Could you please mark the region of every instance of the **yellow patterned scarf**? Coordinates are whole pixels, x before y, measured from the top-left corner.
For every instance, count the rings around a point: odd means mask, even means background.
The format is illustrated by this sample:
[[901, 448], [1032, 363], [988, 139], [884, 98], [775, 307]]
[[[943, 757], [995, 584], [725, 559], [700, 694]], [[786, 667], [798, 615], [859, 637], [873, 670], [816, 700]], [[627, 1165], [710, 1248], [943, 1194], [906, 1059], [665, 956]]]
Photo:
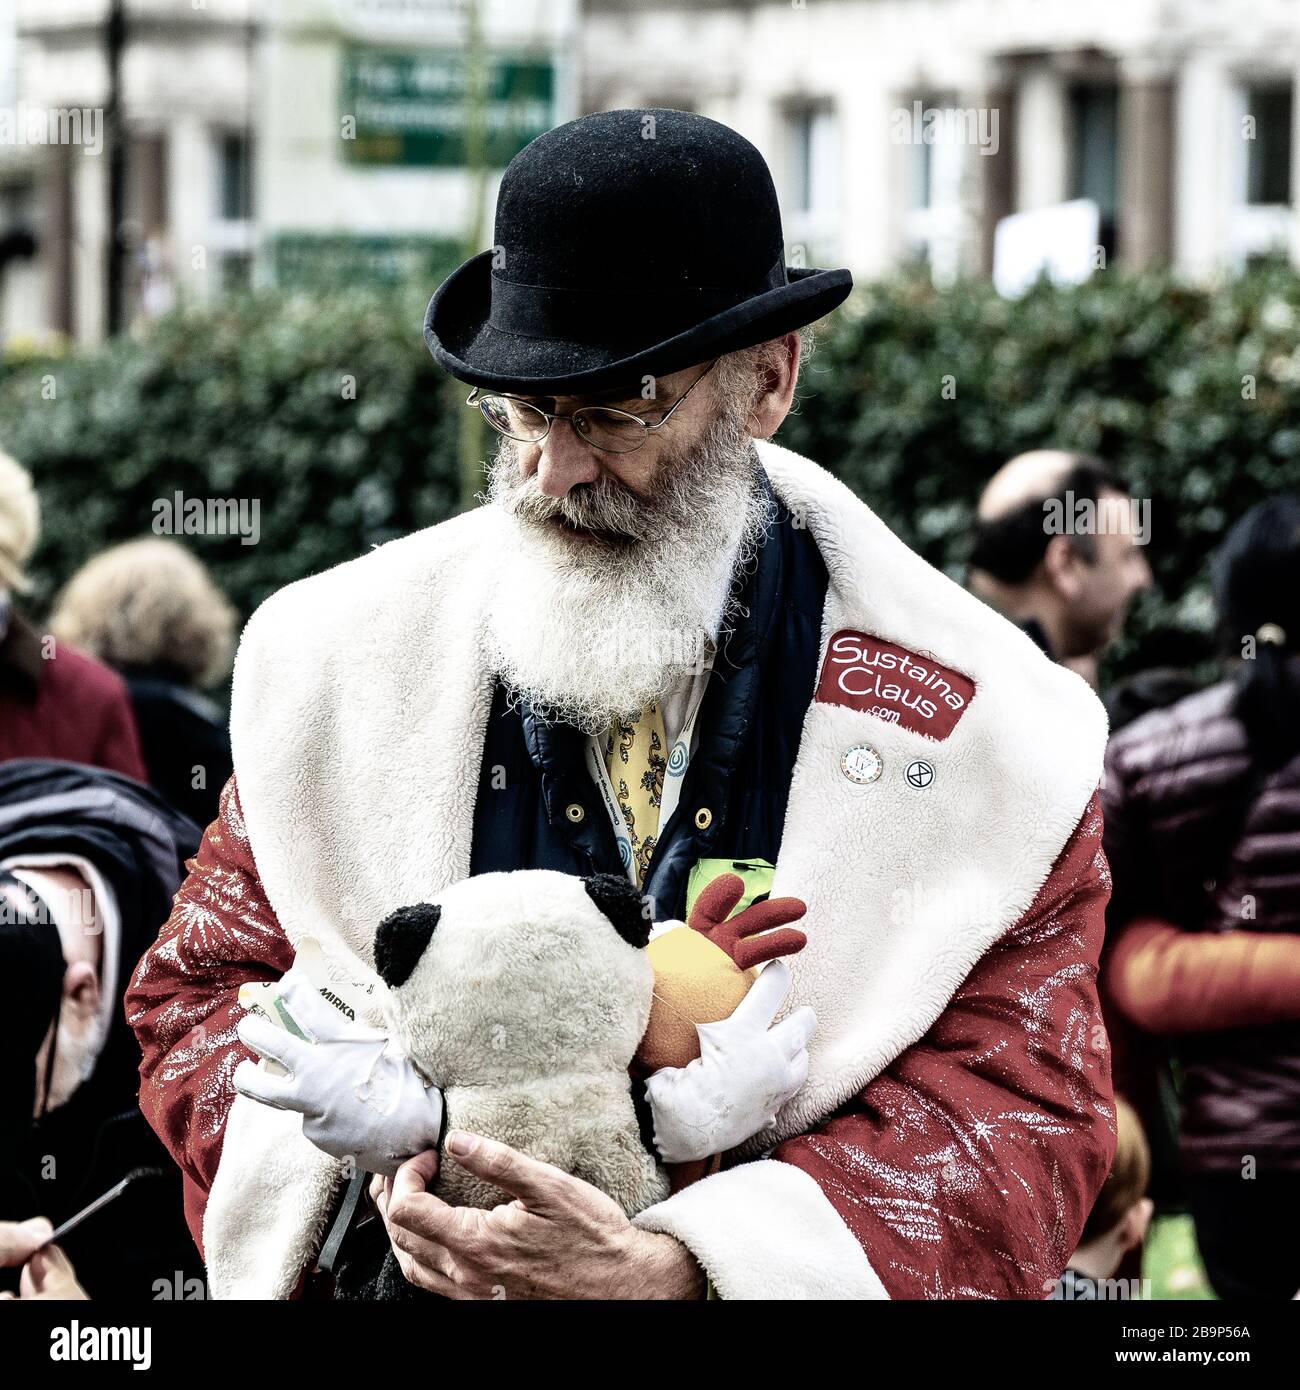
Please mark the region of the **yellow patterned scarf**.
[[633, 866], [638, 886], [642, 886], [658, 835], [659, 817], [666, 767], [666, 739], [662, 712], [657, 701], [652, 703], [631, 721], [615, 720], [606, 740], [605, 761], [611, 783], [631, 841]]

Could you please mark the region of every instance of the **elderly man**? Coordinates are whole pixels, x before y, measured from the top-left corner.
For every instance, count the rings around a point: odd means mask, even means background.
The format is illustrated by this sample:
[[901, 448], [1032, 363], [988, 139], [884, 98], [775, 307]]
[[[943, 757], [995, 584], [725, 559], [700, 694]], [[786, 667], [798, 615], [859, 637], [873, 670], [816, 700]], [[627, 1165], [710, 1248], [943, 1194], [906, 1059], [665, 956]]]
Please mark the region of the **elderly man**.
[[60, 1224], [137, 1168], [153, 1169], [152, 1175], [70, 1234], [65, 1246], [90, 1294], [150, 1298], [159, 1278], [202, 1274], [178, 1211], [182, 1184], [137, 1106], [138, 1047], [120, 1006], [122, 990], [161, 923], [199, 838], [198, 826], [171, 811], [158, 794], [112, 772], [53, 760], [14, 760], [0, 765], [0, 977], [7, 983], [8, 1001], [0, 1020], [5, 1066], [0, 1071], [0, 1217], [16, 1220], [40, 1215]]
[[[447, 1297], [762, 1297], [1042, 1297], [1068, 1261], [1114, 1148], [1109, 1068], [1093, 982], [1108, 886], [1095, 795], [1106, 728], [1094, 696], [1018, 630], [921, 561], [828, 472], [768, 443], [792, 406], [804, 328], [848, 295], [848, 272], [786, 268], [776, 196], [762, 156], [731, 129], [695, 115], [652, 109], [595, 114], [539, 137], [512, 162], [499, 191], [495, 245], [453, 273], [429, 304], [426, 340], [500, 436], [484, 507], [281, 591], [250, 620], [236, 664], [232, 716], [235, 774], [168, 925], [128, 991], [128, 1008], [144, 1049], [142, 1102], [186, 1173], [191, 1227], [213, 1249], [242, 1221], [248, 1235], [315, 1146], [373, 1171], [380, 1230], [410, 1284]], [[469, 875], [527, 868], [628, 874], [661, 921], [682, 919], [693, 884], [736, 865], [753, 896], [788, 894], [806, 902], [806, 947], [789, 961], [789, 1016], [734, 1053], [649, 1078], [650, 1132], [661, 1156], [683, 1161], [725, 1151], [722, 1169], [628, 1219], [602, 1192], [483, 1136], [440, 1133], [441, 1105], [386, 1054], [380, 1110], [365, 1059], [328, 1035], [304, 1048], [302, 1073], [267, 1081], [239, 1039], [266, 1045], [235, 1002], [240, 981], [281, 976], [305, 936], [369, 971], [375, 923]], [[427, 1189], [443, 1148], [516, 1199], [491, 1211], [448, 1208]], [[277, 1152], [249, 1154], [263, 1099], [304, 1117]], [[312, 1247], [282, 1265], [266, 1292], [290, 1293], [317, 1257]]]

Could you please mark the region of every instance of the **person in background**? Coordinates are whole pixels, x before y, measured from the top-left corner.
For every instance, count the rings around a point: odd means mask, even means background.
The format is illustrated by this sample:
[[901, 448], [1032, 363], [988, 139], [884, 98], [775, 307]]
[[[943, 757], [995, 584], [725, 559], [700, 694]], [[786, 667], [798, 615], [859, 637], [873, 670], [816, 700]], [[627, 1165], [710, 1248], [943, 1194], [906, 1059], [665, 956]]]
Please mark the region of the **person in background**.
[[1019, 625], [1052, 658], [1075, 669], [1095, 686], [1097, 661], [1119, 635], [1133, 599], [1153, 582], [1128, 491], [1103, 462], [1085, 454], [1041, 449], [1012, 458], [989, 481], [979, 499], [969, 574], [969, 589]]
[[27, 757], [53, 758], [99, 766], [144, 781], [146, 774], [128, 693], [121, 677], [75, 647], [39, 635], [15, 607], [14, 595], [30, 588], [25, 568], [39, 537], [39, 504], [29, 475], [12, 458], [0, 453], [0, 762]]
[[1290, 1299], [1300, 1284], [1300, 497], [1279, 495], [1256, 506], [1235, 524], [1215, 560], [1214, 586], [1222, 633], [1236, 667], [1229, 679], [1134, 721], [1110, 741], [1103, 785], [1104, 841], [1114, 880], [1102, 992], [1125, 1018], [1169, 1042], [1182, 1068], [1180, 1157], [1200, 1250], [1211, 1284], [1222, 1299]]
[[92, 558], [69, 581], [50, 620], [50, 629], [60, 639], [75, 643], [115, 668], [128, 683], [150, 781], [176, 808], [203, 826], [217, 817], [219, 793], [232, 771], [229, 735], [222, 711], [200, 692], [228, 676], [234, 647], [237, 614], [200, 561], [176, 541], [150, 538], [116, 546]]
[[[0, 1214], [18, 1223], [37, 1216], [61, 1223], [137, 1168], [157, 1170], [67, 1236], [64, 1248], [90, 1294], [150, 1298], [159, 1280], [168, 1288], [202, 1273], [184, 1226], [180, 1180], [139, 1111], [137, 1088], [138, 1047], [123, 1014], [122, 993], [137, 961], [155, 936], [199, 836], [198, 827], [171, 809], [157, 792], [110, 772], [53, 761], [16, 760], [0, 766], [0, 978], [6, 986], [0, 1038]], [[31, 1276], [43, 1281], [43, 1263]]]
[[1149, 1148], [1137, 1113], [1121, 1098], [1117, 1098], [1117, 1146], [1114, 1161], [1082, 1232], [1078, 1246], [1061, 1279], [1056, 1282], [1048, 1296], [1061, 1301], [1097, 1300], [1114, 1294], [1121, 1298], [1131, 1297], [1125, 1285], [1116, 1287], [1110, 1284], [1127, 1253], [1140, 1247], [1151, 1221], [1154, 1206], [1147, 1194], [1151, 1164]]

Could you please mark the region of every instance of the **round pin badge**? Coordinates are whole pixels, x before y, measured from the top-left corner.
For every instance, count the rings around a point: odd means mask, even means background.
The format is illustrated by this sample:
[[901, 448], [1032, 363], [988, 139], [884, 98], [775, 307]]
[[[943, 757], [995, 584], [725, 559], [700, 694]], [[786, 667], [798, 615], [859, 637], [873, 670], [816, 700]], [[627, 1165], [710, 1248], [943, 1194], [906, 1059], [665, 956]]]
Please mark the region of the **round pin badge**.
[[883, 769], [883, 761], [877, 750], [869, 744], [856, 744], [845, 750], [841, 758], [841, 769], [845, 777], [857, 785], [866, 785], [875, 781], [881, 776]]
[[927, 789], [933, 782], [936, 776], [934, 765], [923, 759], [915, 759], [908, 764], [903, 772], [908, 785], [917, 789]]

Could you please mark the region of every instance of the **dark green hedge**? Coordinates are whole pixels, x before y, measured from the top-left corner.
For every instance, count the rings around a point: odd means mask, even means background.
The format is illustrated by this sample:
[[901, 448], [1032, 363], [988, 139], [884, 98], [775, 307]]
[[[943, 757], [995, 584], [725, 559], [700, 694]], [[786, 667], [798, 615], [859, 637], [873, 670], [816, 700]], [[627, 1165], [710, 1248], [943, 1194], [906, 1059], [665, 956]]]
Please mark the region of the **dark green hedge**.
[[[352, 296], [256, 298], [172, 314], [141, 339], [123, 337], [98, 350], [12, 368], [0, 383], [0, 444], [32, 470], [40, 489], [45, 519], [37, 572], [47, 595], [95, 550], [115, 541], [152, 533], [156, 502], [180, 492], [186, 498], [236, 498], [259, 501], [260, 540], [251, 546], [228, 534], [185, 537], [245, 612], [282, 585], [414, 528], [444, 519], [457, 503], [454, 391], [432, 362], [421, 338], [423, 302], [419, 295], [369, 292]], [[55, 398], [42, 396], [52, 379]]]
[[1020, 302], [1006, 302], [981, 282], [941, 293], [911, 278], [865, 289], [821, 335], [807, 374], [800, 411], [782, 430], [783, 440], [833, 469], [932, 562], [961, 577], [974, 501], [985, 479], [1007, 458], [1026, 449], [1055, 446], [1099, 453], [1129, 482], [1135, 497], [1151, 499], [1149, 557], [1157, 588], [1138, 605], [1111, 669], [1201, 662], [1214, 648], [1205, 561], [1232, 521], [1264, 495], [1300, 487], [1300, 279], [1285, 268], [1266, 267], [1215, 289], [1194, 289], [1166, 277], [1101, 275], [1080, 288], [1062, 291], [1042, 283]]
[[[1017, 303], [1003, 302], [983, 283], [940, 292], [911, 276], [865, 288], [821, 331], [797, 409], [780, 438], [837, 472], [930, 560], [960, 575], [974, 497], [987, 475], [1013, 452], [1056, 445], [1101, 453], [1152, 503], [1151, 559], [1160, 587], [1138, 610], [1116, 667], [1202, 659], [1210, 648], [1205, 560], [1229, 521], [1270, 491], [1300, 487], [1300, 276], [1272, 267], [1209, 292], [1159, 277], [1124, 278], [1110, 272], [1073, 291], [1041, 286]], [[422, 292], [353, 290], [330, 297], [265, 296], [172, 314], [147, 334], [58, 360], [9, 362], [0, 376], [0, 444], [34, 470], [45, 506], [45, 533], [37, 564], [44, 600], [86, 556], [110, 542], [150, 533], [156, 500], [172, 496], [257, 498], [261, 508], [261, 541], [244, 547], [235, 536], [194, 536], [190, 541], [246, 613], [275, 587], [453, 512], [458, 500], [457, 430], [464, 390], [439, 376], [421, 341]]]

